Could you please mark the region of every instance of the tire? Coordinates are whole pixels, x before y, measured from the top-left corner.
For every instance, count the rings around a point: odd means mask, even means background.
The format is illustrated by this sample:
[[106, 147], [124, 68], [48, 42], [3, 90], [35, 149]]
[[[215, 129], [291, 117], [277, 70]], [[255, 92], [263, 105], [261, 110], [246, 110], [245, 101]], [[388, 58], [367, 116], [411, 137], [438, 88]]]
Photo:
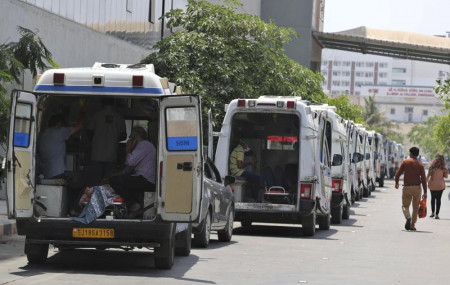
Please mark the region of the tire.
[[346, 204], [345, 203], [343, 207], [342, 218], [345, 219], [349, 219], [350, 215], [350, 205]]
[[233, 231], [234, 215], [234, 210], [235, 209], [231, 208], [229, 214], [227, 223], [224, 230], [220, 231], [218, 231], [218, 240], [222, 242], [230, 242], [232, 238]]
[[331, 215], [332, 223], [336, 224], [340, 224], [342, 222], [343, 210], [344, 205], [339, 205], [341, 206], [332, 209], [331, 211]]
[[328, 213], [324, 216], [319, 216], [319, 229], [322, 230], [328, 230], [330, 229], [331, 221], [331, 217], [330, 213]]
[[250, 221], [243, 220], [245, 221], [241, 221], [241, 226], [244, 227], [250, 227], [252, 224], [252, 222]]
[[384, 173], [381, 178], [380, 176], [379, 183], [379, 187], [384, 187]]
[[175, 240], [175, 255], [178, 256], [189, 256], [191, 251], [192, 231], [192, 224], [189, 224], [187, 229], [186, 230], [182, 232], [177, 234]]
[[208, 211], [208, 213], [206, 216], [204, 222], [203, 220], [201, 231], [198, 233], [194, 234], [194, 242], [195, 246], [203, 248], [206, 248], [209, 244], [210, 240], [211, 228], [211, 211]]
[[39, 244], [31, 243], [26, 240], [25, 243], [25, 253], [27, 257], [29, 264], [42, 264], [46, 263], [48, 255], [49, 244]]
[[368, 187], [364, 187], [362, 193], [364, 198], [365, 197], [369, 197], [370, 195], [369, 185]]
[[160, 247], [155, 248], [155, 255], [154, 259], [155, 267], [158, 269], [171, 269], [173, 265], [174, 261], [175, 251], [175, 228], [172, 228], [172, 232], [171, 236], [169, 240], [164, 240], [160, 245]]
[[314, 212], [311, 214], [307, 216], [304, 216], [302, 220], [302, 227], [303, 235], [306, 236], [314, 236], [315, 232], [316, 224], [316, 214], [314, 209]]

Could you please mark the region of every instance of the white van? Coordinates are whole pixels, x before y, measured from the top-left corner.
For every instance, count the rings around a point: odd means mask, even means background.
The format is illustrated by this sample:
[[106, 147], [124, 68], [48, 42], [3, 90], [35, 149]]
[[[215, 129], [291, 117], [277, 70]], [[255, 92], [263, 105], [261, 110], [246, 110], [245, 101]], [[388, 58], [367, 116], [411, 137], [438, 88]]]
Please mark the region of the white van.
[[[33, 92], [13, 90], [9, 138], [6, 162], [8, 216], [17, 220], [18, 235], [26, 235], [25, 252], [30, 263], [46, 262], [49, 243], [60, 249], [71, 248], [121, 248], [129, 250], [138, 247], [155, 248], [155, 267], [168, 269], [172, 267], [175, 255], [189, 255], [191, 243], [191, 222], [198, 220], [202, 194], [202, 164], [201, 111], [199, 96], [172, 94], [167, 79], [155, 75], [153, 65], [126, 65], [97, 63], [91, 68], [56, 69], [46, 71], [39, 79]], [[114, 102], [114, 108], [125, 120], [129, 135], [131, 127], [139, 125], [147, 131], [156, 149], [156, 191], [144, 193], [144, 211], [140, 218], [129, 219], [115, 213], [98, 218], [90, 224], [83, 224], [68, 216], [69, 208], [67, 181], [60, 179], [41, 179], [37, 170], [37, 135], [47, 127], [49, 117], [56, 113], [63, 114], [69, 122], [81, 111], [86, 110], [85, 121], [101, 108], [101, 98], [108, 98]], [[66, 171], [82, 173], [89, 164], [88, 145], [84, 144], [84, 132], [77, 132], [66, 142]], [[125, 153], [125, 141], [119, 145], [119, 157]]]
[[375, 164], [376, 177], [375, 182], [378, 182], [379, 187], [383, 187], [384, 185], [384, 181], [386, 174], [386, 157], [384, 143], [384, 136], [379, 133], [375, 133], [374, 137], [375, 141], [375, 147], [374, 152], [376, 155], [376, 160], [374, 160]]
[[324, 120], [319, 121], [319, 116], [304, 102], [298, 97], [268, 96], [262, 96], [257, 99], [235, 99], [228, 105], [219, 137], [215, 158], [216, 165], [222, 177], [229, 175], [230, 156], [241, 140], [245, 140], [252, 150], [253, 158], [256, 162], [251, 169], [245, 169], [251, 173], [257, 174], [260, 179], [261, 184], [256, 197], [248, 198], [249, 194], [255, 185], [240, 176], [233, 185], [235, 197], [235, 221], [241, 221], [242, 226], [249, 226], [254, 222], [287, 223], [301, 223], [304, 235], [314, 235], [317, 217], [320, 229], [330, 229], [331, 189], [331, 154], [329, 141], [325, 139], [319, 140], [319, 132], [331, 133], [331, 125], [326, 125]]
[[348, 154], [350, 159], [349, 164], [349, 172], [351, 183], [351, 202], [359, 201], [363, 196], [363, 189], [364, 189], [362, 181], [362, 168], [364, 158], [362, 153], [364, 140], [360, 130], [357, 124], [348, 119], [347, 124]]
[[358, 129], [359, 141], [360, 142], [358, 146], [359, 152], [362, 156], [364, 160], [357, 166], [359, 166], [358, 170], [360, 171], [359, 178], [360, 178], [359, 183], [362, 189], [362, 193], [361, 191], [363, 197], [369, 197], [370, 195], [371, 188], [369, 187], [368, 180], [370, 164], [370, 150], [368, 140], [368, 132], [362, 124], [356, 124]]
[[337, 108], [326, 104], [322, 105], [311, 105], [311, 109], [317, 112], [321, 120], [325, 120], [325, 123], [331, 125], [331, 134], [329, 134], [319, 132], [319, 135], [324, 134], [326, 139], [329, 139], [331, 146], [332, 168], [331, 166], [332, 186], [332, 193], [331, 210], [332, 222], [337, 224], [341, 223], [343, 218], [348, 219], [350, 215], [350, 210], [351, 204], [350, 200], [351, 194], [349, 185], [351, 182], [349, 178], [349, 173], [347, 135], [345, 124], [345, 120], [336, 113]]
[[367, 137], [368, 143], [369, 164], [367, 173], [367, 184], [369, 189], [369, 193], [370, 193], [375, 190], [375, 186], [377, 171], [377, 167], [378, 163], [377, 158], [378, 160], [376, 149], [377, 149], [377, 145], [376, 132], [373, 130], [369, 130], [367, 131], [368, 135]]

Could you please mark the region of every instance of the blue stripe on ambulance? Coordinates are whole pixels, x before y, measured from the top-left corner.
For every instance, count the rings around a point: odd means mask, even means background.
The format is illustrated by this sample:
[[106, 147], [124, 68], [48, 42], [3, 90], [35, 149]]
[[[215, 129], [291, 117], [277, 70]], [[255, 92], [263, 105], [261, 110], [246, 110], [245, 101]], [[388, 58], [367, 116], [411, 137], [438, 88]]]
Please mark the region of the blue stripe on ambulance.
[[164, 94], [163, 88], [156, 88], [158, 87], [150, 88], [143, 88], [121, 87], [106, 87], [84, 86], [78, 86], [56, 85], [36, 85], [34, 91], [37, 92], [41, 91], [62, 92], [78, 92], [101, 93], [123, 93], [146, 94]]
[[167, 146], [168, 150], [172, 151], [177, 150], [197, 150], [198, 143], [197, 138], [196, 136], [190, 136], [188, 137], [168, 137], [167, 140]]

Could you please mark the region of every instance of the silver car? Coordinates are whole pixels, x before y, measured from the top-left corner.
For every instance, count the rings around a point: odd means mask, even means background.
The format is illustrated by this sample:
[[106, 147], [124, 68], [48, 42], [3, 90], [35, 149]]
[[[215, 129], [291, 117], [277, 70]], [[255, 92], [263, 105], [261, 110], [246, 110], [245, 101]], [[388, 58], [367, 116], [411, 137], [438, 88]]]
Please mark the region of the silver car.
[[233, 231], [234, 215], [234, 196], [229, 184], [233, 183], [234, 177], [230, 176], [225, 177], [225, 181], [222, 180], [219, 173], [212, 160], [208, 158], [204, 165], [203, 188], [203, 195], [201, 211], [201, 218], [199, 223], [192, 223], [192, 229], [194, 236], [193, 242], [195, 246], [206, 248], [209, 244], [211, 231], [217, 231], [219, 241], [227, 242], [231, 241]]

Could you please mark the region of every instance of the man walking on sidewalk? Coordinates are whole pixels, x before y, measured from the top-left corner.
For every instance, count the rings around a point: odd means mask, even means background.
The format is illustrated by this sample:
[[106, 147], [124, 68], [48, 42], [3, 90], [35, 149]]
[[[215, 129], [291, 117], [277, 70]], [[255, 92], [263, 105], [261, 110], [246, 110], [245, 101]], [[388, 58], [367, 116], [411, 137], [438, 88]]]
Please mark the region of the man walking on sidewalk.
[[[427, 195], [427, 188], [425, 171], [422, 163], [417, 160], [419, 153], [419, 148], [413, 146], [410, 150], [410, 157], [402, 162], [395, 176], [395, 188], [399, 189], [399, 179], [404, 171], [404, 182], [402, 196], [402, 207], [403, 213], [406, 219], [405, 228], [407, 230], [416, 231], [415, 225], [417, 220], [421, 190], [420, 186], [422, 183], [423, 191], [423, 199], [426, 199]], [[412, 200], [412, 218], [409, 209]]]

